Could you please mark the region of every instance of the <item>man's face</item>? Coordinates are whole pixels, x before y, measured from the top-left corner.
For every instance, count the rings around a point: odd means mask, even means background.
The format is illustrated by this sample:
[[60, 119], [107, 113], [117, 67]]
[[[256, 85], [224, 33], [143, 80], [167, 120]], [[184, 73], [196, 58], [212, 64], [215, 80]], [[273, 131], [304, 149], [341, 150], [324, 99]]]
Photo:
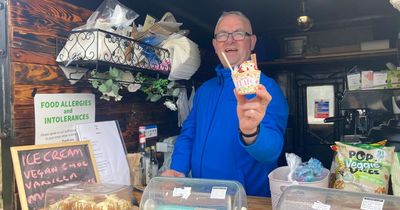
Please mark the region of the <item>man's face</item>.
[[[219, 41], [214, 38], [213, 40], [213, 44], [215, 51], [224, 67], [228, 67], [228, 65], [225, 61], [221, 53], [224, 52], [229, 61], [232, 66], [236, 66], [240, 64], [249, 59], [251, 52], [254, 48], [256, 41], [256, 36], [252, 35], [250, 36], [246, 35], [243, 40], [234, 40], [233, 36], [231, 33], [226, 41]], [[220, 21], [215, 30], [215, 34], [222, 33], [230, 33], [239, 31], [242, 32], [246, 32], [251, 35], [252, 33], [249, 23], [242, 17], [237, 15], [232, 14], [226, 16]]]

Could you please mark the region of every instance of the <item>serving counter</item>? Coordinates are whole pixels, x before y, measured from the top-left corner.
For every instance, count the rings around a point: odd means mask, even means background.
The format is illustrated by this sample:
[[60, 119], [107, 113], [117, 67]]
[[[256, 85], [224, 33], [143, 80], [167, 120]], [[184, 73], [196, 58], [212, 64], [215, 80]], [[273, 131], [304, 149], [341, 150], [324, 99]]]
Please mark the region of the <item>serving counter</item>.
[[[272, 210], [272, 206], [271, 199], [270, 197], [262, 197], [248, 196], [247, 199], [248, 206], [248, 210]], [[139, 203], [141, 199], [142, 192], [138, 191], [134, 191], [134, 195], [136, 199], [137, 199]]]

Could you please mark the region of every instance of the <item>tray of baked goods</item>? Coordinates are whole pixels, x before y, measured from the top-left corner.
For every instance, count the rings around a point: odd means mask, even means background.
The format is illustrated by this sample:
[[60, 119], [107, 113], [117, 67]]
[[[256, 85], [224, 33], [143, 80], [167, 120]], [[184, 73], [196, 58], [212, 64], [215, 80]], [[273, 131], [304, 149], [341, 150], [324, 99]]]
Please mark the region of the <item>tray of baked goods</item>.
[[79, 183], [69, 183], [67, 184], [60, 185], [47, 189], [45, 197], [45, 209], [48, 210], [130, 210], [134, 209], [132, 202], [133, 196], [131, 187], [122, 185], [110, 184], [103, 184], [95, 183], [97, 184]]

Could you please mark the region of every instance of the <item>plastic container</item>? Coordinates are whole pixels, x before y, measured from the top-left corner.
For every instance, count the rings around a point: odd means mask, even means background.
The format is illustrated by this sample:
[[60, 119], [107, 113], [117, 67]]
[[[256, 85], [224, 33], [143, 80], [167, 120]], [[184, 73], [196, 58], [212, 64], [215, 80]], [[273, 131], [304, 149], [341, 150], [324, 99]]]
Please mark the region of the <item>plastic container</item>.
[[133, 207], [131, 203], [133, 196], [132, 190], [130, 186], [110, 184], [97, 184], [71, 183], [65, 184], [50, 188], [46, 191], [45, 202], [45, 210], [97, 210], [99, 209], [104, 210], [131, 210]]
[[233, 181], [185, 178], [163, 177], [154, 177], [145, 189], [142, 195], [140, 205], [140, 210], [195, 210], [199, 209], [226, 210], [243, 210], [247, 209], [247, 199], [246, 194], [242, 186], [239, 182]]
[[372, 209], [395, 210], [400, 209], [400, 197], [394, 196], [376, 194], [372, 194], [346, 191], [328, 188], [319, 188], [300, 185], [287, 187], [281, 197], [277, 206], [277, 210], [302, 210], [315, 209], [346, 210], [367, 209], [372, 210]]
[[277, 204], [281, 195], [286, 188], [291, 185], [302, 185], [311, 186], [315, 187], [328, 188], [329, 182], [329, 171], [328, 169], [324, 169], [326, 176], [325, 178], [319, 181], [311, 182], [296, 182], [288, 181], [288, 175], [290, 171], [290, 170], [289, 166], [284, 166], [278, 168], [274, 170], [268, 175], [271, 193], [271, 197], [272, 205], [273, 209], [276, 209]]

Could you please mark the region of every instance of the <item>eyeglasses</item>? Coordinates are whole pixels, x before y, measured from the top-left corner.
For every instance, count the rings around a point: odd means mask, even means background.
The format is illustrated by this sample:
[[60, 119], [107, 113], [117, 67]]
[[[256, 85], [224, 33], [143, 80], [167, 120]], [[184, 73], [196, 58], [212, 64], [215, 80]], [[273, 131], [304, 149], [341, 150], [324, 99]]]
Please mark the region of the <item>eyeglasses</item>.
[[216, 33], [213, 38], [220, 42], [226, 42], [224, 41], [228, 40], [229, 35], [232, 35], [233, 40], [238, 41], [245, 40], [243, 39], [247, 36], [249, 36], [253, 35], [247, 32], [240, 31], [236, 31], [231, 33], [224, 32]]

